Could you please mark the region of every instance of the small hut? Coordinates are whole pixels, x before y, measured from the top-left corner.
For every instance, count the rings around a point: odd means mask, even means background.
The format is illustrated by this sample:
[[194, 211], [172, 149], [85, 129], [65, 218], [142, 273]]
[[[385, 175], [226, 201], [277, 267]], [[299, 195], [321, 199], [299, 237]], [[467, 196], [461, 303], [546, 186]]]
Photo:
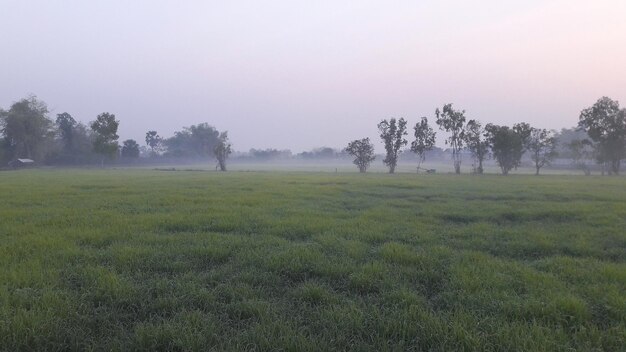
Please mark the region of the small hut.
[[22, 168], [31, 167], [35, 164], [34, 160], [30, 159], [26, 159], [18, 158], [8, 163], [9, 167], [16, 168]]

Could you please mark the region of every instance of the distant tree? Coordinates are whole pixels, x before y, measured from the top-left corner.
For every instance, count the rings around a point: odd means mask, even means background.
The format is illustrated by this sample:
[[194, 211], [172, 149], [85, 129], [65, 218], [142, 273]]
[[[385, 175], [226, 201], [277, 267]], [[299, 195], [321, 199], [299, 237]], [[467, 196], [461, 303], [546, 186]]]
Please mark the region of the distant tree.
[[462, 160], [462, 156], [461, 152], [465, 138], [465, 123], [466, 119], [464, 110], [459, 111], [453, 109], [452, 104], [445, 104], [442, 110], [436, 109], [436, 122], [439, 126], [441, 130], [445, 131], [451, 135], [445, 140], [445, 144], [451, 146], [455, 173], [460, 174], [460, 169]]
[[132, 139], [128, 139], [123, 142], [123, 145], [121, 151], [121, 156], [127, 158], [138, 158], [140, 153], [139, 146], [139, 145], [136, 141]]
[[213, 156], [213, 152], [214, 146], [218, 143], [218, 139], [220, 134], [215, 128], [207, 123], [203, 123], [183, 128], [183, 130], [175, 132], [174, 136], [163, 141], [163, 144], [166, 146], [168, 155], [180, 157], [181, 156], [204, 157], [208, 157]]
[[488, 124], [485, 128], [487, 132], [487, 139], [491, 147], [494, 158], [500, 167], [503, 175], [508, 175], [509, 172], [520, 165], [522, 156], [524, 152], [524, 137], [514, 129], [507, 126], [500, 126], [492, 124]]
[[621, 160], [626, 158], [626, 110], [620, 110], [619, 102], [606, 97], [601, 97], [593, 106], [583, 110], [582, 111], [579, 118], [579, 127], [584, 130], [597, 145], [598, 152], [597, 156], [599, 161], [609, 165], [609, 174], [619, 174]]
[[414, 134], [415, 140], [411, 144], [410, 150], [416, 154], [417, 154], [418, 158], [417, 172], [419, 172], [420, 166], [425, 161], [426, 152], [432, 150], [435, 144], [436, 140], [436, 133], [433, 129], [428, 123], [427, 117], [422, 117], [420, 122], [416, 123], [414, 127]]
[[47, 117], [48, 109], [46, 104], [34, 96], [30, 96], [12, 104], [8, 111], [0, 110], [0, 132], [4, 138], [5, 153], [11, 154], [8, 158], [20, 158], [41, 159], [46, 153], [46, 144], [53, 139], [52, 121]]
[[557, 140], [553, 132], [545, 129], [532, 128], [527, 144], [528, 146], [528, 151], [535, 165], [536, 171], [536, 175], [539, 175], [540, 169], [544, 166], [549, 165], [557, 155], [556, 149], [557, 145]]
[[226, 131], [219, 134], [218, 140], [216, 144], [214, 145], [213, 150], [214, 155], [218, 161], [218, 165], [221, 171], [226, 171], [226, 161], [228, 157], [232, 152], [230, 141], [229, 142], [227, 131]]
[[369, 138], [364, 138], [359, 140], [355, 140], [349, 143], [346, 149], [347, 153], [355, 158], [353, 162], [358, 168], [360, 173], [365, 173], [367, 169], [373, 160], [375, 160], [374, 151], [374, 145], [371, 143]]
[[117, 154], [119, 146], [117, 142], [118, 138], [117, 132], [119, 125], [119, 121], [115, 119], [115, 115], [106, 112], [97, 116], [96, 120], [92, 122], [90, 126], [94, 134], [93, 147], [94, 152], [101, 155], [101, 162], [104, 167], [104, 161], [106, 157], [111, 158], [115, 157]]
[[68, 113], [64, 112], [65, 113], [57, 114], [56, 123], [63, 146], [63, 150], [66, 152], [71, 152], [74, 148], [73, 141], [74, 143], [74, 130], [77, 124], [74, 118]]
[[148, 131], [146, 134], [145, 139], [146, 143], [151, 149], [151, 154], [153, 155], [157, 155], [162, 143], [162, 138], [158, 135], [157, 131]]
[[522, 122], [523, 123], [518, 123], [513, 125], [513, 130], [518, 134], [522, 141], [524, 151], [527, 151], [530, 146], [530, 140], [533, 129], [530, 125], [530, 124]]
[[590, 139], [586, 132], [577, 127], [572, 128], [562, 128], [559, 132], [554, 135], [557, 140], [557, 146], [556, 150], [560, 158], [574, 158], [571, 154], [570, 144], [575, 141], [589, 140]]
[[587, 162], [593, 157], [593, 149], [591, 141], [587, 139], [573, 139], [567, 146], [569, 149], [572, 157], [572, 161], [574, 166], [580, 169], [587, 175], [591, 175], [591, 170]]
[[408, 134], [406, 130], [407, 121], [403, 118], [398, 119], [392, 118], [389, 120], [383, 120], [377, 125], [380, 133], [380, 137], [384, 143], [386, 152], [386, 156], [383, 163], [389, 167], [389, 173], [393, 174], [397, 165], [398, 156], [402, 147], [408, 143], [404, 136]]
[[483, 162], [488, 156], [490, 147], [487, 138], [487, 133], [478, 120], [470, 120], [467, 122], [464, 141], [467, 148], [472, 154], [477, 164], [474, 171], [479, 174], [483, 174]]

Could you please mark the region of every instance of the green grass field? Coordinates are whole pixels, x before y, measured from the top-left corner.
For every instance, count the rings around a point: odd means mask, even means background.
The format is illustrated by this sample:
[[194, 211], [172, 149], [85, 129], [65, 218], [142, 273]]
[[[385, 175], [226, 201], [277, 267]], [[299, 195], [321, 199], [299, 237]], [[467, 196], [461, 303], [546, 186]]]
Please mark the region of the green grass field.
[[8, 351], [28, 350], [277, 350], [300, 351], [333, 350], [383, 351], [388, 350], [448, 351], [461, 350], [500, 351], [624, 351], [626, 347], [626, 178], [567, 176], [464, 176], [445, 175], [267, 172], [170, 172], [145, 170], [28, 170], [0, 173], [0, 349]]

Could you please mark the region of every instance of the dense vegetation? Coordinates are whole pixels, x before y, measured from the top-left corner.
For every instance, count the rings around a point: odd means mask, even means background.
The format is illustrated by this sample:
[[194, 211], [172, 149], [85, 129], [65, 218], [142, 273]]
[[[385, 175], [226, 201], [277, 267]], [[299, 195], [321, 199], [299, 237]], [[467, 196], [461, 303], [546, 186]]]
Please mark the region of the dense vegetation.
[[574, 177], [490, 176], [476, 177], [361, 174], [169, 172], [140, 170], [77, 171], [72, 170], [0, 172], [0, 350], [295, 350], [491, 350], [620, 351], [626, 344], [626, 178]]
[[[414, 127], [414, 139], [408, 149], [402, 149], [409, 144], [406, 119], [402, 118], [383, 119], [377, 126], [386, 154], [379, 159], [388, 167], [389, 173], [394, 173], [403, 152], [415, 152], [418, 172], [427, 154], [434, 151], [447, 153], [453, 161], [455, 173], [460, 174], [464, 152], [471, 155], [473, 173], [483, 174], [483, 162], [492, 156], [504, 175], [520, 166], [525, 154], [533, 162], [537, 175], [559, 155], [569, 158], [574, 166], [590, 174], [592, 160], [602, 168], [602, 174], [619, 174], [622, 160], [626, 159], [626, 109], [620, 107], [619, 102], [603, 96], [592, 106], [581, 111], [577, 128], [563, 129], [559, 135], [554, 131], [530, 126], [526, 121], [515, 124], [511, 127], [489, 123], [485, 126], [476, 119], [467, 120], [465, 110], [457, 110], [449, 103], [435, 110], [436, 124], [448, 134], [444, 140], [449, 149], [444, 151], [436, 147], [436, 133], [424, 116]], [[8, 161], [15, 166], [16, 159], [36, 159], [39, 164], [58, 165], [76, 165], [93, 164], [97, 159], [103, 167], [106, 161], [113, 162], [119, 157], [127, 162], [134, 162], [142, 155], [154, 162], [158, 158], [172, 158], [179, 162], [181, 158], [214, 158], [217, 162], [216, 168], [225, 172], [227, 159], [234, 152], [226, 131], [221, 132], [206, 122], [186, 127], [169, 138], [162, 138], [155, 129], [145, 133], [145, 147], [130, 138], [119, 145], [117, 132], [120, 122], [115, 115], [107, 112], [98, 115], [88, 128], [66, 112], [58, 114], [55, 121], [50, 118], [47, 105], [33, 96], [15, 102], [8, 110], [0, 109], [0, 168]], [[325, 159], [352, 156], [360, 172], [364, 172], [376, 158], [373, 143], [366, 137], [351, 141], [343, 151], [325, 147], [298, 154], [301, 159]], [[259, 150], [253, 148], [247, 153], [239, 153], [239, 157], [261, 160], [292, 157], [291, 151], [272, 149]]]

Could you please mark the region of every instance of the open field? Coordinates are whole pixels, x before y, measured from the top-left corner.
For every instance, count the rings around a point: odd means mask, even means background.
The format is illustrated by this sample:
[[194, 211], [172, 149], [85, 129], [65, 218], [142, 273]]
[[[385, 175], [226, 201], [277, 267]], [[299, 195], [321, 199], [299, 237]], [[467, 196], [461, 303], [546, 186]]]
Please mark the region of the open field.
[[0, 173], [0, 350], [19, 350], [354, 350], [623, 351], [626, 344], [626, 178], [567, 176], [463, 176], [445, 175], [267, 172], [169, 172], [146, 170], [28, 170]]

